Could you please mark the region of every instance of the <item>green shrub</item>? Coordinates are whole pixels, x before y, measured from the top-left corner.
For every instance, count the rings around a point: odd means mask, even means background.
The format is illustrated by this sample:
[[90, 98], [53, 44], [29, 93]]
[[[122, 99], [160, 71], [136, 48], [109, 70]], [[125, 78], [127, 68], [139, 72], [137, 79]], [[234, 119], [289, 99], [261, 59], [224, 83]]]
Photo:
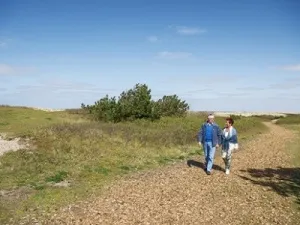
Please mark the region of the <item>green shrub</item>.
[[58, 183], [64, 180], [67, 176], [67, 172], [65, 171], [59, 171], [59, 172], [52, 176], [48, 177], [45, 179], [47, 182], [51, 182]]
[[163, 96], [163, 98], [158, 100], [156, 103], [157, 107], [159, 111], [159, 115], [162, 116], [171, 116], [169, 117], [176, 116], [184, 116], [189, 108], [189, 106], [185, 101], [181, 101], [178, 97], [177, 95], [172, 95], [170, 96]]
[[103, 98], [95, 102], [95, 104], [86, 106], [82, 103], [80, 107], [89, 113], [89, 114], [93, 115], [94, 119], [107, 122], [111, 122], [132, 121], [139, 119], [145, 119], [156, 120], [166, 116], [170, 117], [174, 116], [181, 117], [185, 115], [189, 108], [189, 106], [186, 102], [179, 99], [177, 95], [165, 96], [157, 101], [152, 100], [151, 91], [146, 84], [136, 84], [133, 88], [122, 92], [117, 101], [116, 97], [110, 97], [107, 95]]
[[229, 117], [236, 121], [237, 120], [241, 119], [243, 117], [240, 115], [230, 115]]

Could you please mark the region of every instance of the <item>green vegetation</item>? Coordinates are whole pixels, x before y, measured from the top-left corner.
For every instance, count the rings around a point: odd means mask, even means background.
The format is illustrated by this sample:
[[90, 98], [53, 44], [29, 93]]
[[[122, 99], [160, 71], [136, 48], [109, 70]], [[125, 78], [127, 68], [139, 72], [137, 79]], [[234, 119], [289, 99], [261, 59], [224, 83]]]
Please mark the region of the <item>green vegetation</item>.
[[264, 121], [268, 121], [277, 120], [285, 117], [281, 116], [277, 115], [279, 116], [272, 115], [254, 115], [256, 116], [252, 116], [254, 117], [262, 119]]
[[65, 179], [67, 176], [67, 172], [63, 171], [58, 171], [55, 175], [48, 177], [44, 180], [47, 182], [51, 182], [58, 183], [64, 180], [65, 180]]
[[299, 204], [300, 206], [300, 120], [297, 124], [297, 126], [292, 126], [291, 129], [295, 130], [296, 134], [297, 134], [297, 138], [292, 144], [288, 146], [289, 148], [289, 153], [293, 156], [292, 158], [292, 162], [294, 166], [290, 172], [291, 172], [290, 189], [293, 195], [297, 197], [296, 207], [299, 209], [300, 209]]
[[291, 114], [287, 115], [287, 117], [281, 118], [276, 122], [276, 124], [283, 125], [300, 125], [300, 115], [298, 114]]
[[281, 187], [287, 195], [294, 196], [297, 198], [295, 206], [298, 210], [300, 209], [299, 204], [300, 206], [300, 114], [291, 114], [283, 118], [281, 118], [275, 123], [280, 125], [285, 127], [285, 128], [293, 130], [295, 133], [296, 137], [292, 142], [288, 144], [287, 149], [287, 154], [291, 154], [291, 164], [294, 166], [290, 168], [284, 168], [282, 169], [283, 171], [281, 176], [284, 177]]
[[189, 108], [188, 104], [184, 101], [180, 100], [177, 95], [165, 96], [157, 101], [152, 100], [151, 91], [146, 84], [136, 84], [133, 88], [126, 91], [122, 92], [117, 101], [116, 97], [111, 97], [111, 98], [107, 95], [103, 98], [99, 100], [93, 105], [86, 105], [82, 103], [81, 107], [88, 112], [93, 115], [94, 119], [108, 122], [112, 122], [131, 121], [139, 119], [147, 119], [154, 120], [159, 119], [163, 116], [174, 116], [179, 117], [184, 116]]
[[[18, 219], [22, 217], [33, 213], [38, 215], [50, 212], [58, 207], [87, 197], [94, 193], [99, 193], [104, 185], [120, 176], [139, 170], [149, 169], [202, 154], [202, 150], [197, 145], [196, 136], [200, 126], [205, 119], [203, 115], [194, 114], [183, 116], [162, 117], [153, 121], [146, 118], [114, 123], [90, 120], [84, 110], [70, 110], [62, 112], [45, 112], [26, 108], [6, 107], [0, 107], [0, 131], [14, 135], [30, 137], [32, 141], [32, 148], [15, 152], [8, 152], [0, 158], [0, 190], [10, 191], [10, 195], [0, 199], [0, 222], [5, 223], [10, 218]], [[236, 120], [235, 125], [239, 133], [239, 140], [242, 142], [264, 130], [265, 128], [258, 118], [247, 118], [241, 117]], [[52, 185], [67, 180], [71, 185], [67, 187], [59, 187]], [[224, 118], [217, 118], [216, 122], [222, 127], [225, 122]], [[166, 97], [163, 101], [169, 101]]]
[[35, 110], [31, 108], [21, 107], [0, 106], [0, 132], [6, 133], [7, 135], [20, 136], [25, 136], [30, 135], [34, 129], [41, 127], [47, 126], [51, 124], [55, 124], [65, 122], [81, 122], [86, 120], [82, 115], [78, 114], [74, 114], [70, 115], [70, 113], [64, 111], [50, 112], [43, 111], [39, 110]]

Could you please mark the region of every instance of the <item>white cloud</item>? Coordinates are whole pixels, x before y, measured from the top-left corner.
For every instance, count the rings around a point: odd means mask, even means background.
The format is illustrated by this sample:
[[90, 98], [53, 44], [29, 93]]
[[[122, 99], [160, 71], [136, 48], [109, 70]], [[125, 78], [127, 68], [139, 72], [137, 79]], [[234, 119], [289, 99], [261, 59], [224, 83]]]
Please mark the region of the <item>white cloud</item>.
[[152, 96], [156, 98], [160, 98], [165, 95], [175, 95], [175, 94], [181, 97], [192, 97], [196, 95], [196, 96], [198, 95], [209, 94], [213, 91], [209, 88], [207, 88], [205, 87], [196, 89], [192, 88], [191, 90], [187, 90], [178, 88], [179, 89], [172, 87], [174, 88], [170, 88], [170, 86], [165, 85], [163, 89], [155, 89], [151, 91], [153, 91]]
[[151, 36], [147, 37], [147, 40], [150, 42], [154, 43], [158, 41], [158, 37], [156, 36]]
[[3, 48], [7, 46], [7, 43], [3, 41], [0, 41], [0, 48]]
[[197, 84], [202, 84], [209, 85], [233, 83], [240, 82], [238, 81], [243, 80], [244, 76], [240, 75], [241, 76], [233, 75], [226, 75], [228, 74], [221, 75], [217, 75], [213, 74], [209, 75], [201, 74], [196, 75], [180, 74], [175, 74], [172, 76], [166, 76], [164, 80], [169, 83], [176, 84], [184, 84], [188, 85]]
[[4, 48], [8, 46], [8, 44], [13, 40], [9, 38], [0, 37], [0, 48]]
[[32, 67], [23, 67], [13, 66], [6, 64], [0, 64], [0, 75], [21, 75], [34, 72], [36, 69]]
[[111, 95], [115, 93], [117, 91], [116, 89], [102, 88], [98, 87], [95, 85], [83, 82], [75, 81], [70, 81], [59, 79], [55, 79], [51, 80], [42, 80], [39, 82], [35, 84], [27, 85], [20, 85], [16, 87], [16, 91], [19, 93], [34, 92], [45, 92], [45, 91], [49, 93], [82, 93], [93, 93], [103, 95], [107, 94]]
[[280, 67], [278, 68], [282, 70], [293, 71], [300, 71], [300, 64], [296, 64], [294, 65], [288, 65]]
[[298, 83], [280, 83], [276, 84], [273, 84], [268, 87], [271, 89], [283, 90], [290, 89], [299, 88], [300, 86], [300, 84]]
[[236, 90], [247, 91], [261, 91], [267, 89], [265, 87], [261, 87], [249, 86], [244, 86], [246, 87], [242, 87], [236, 88]]
[[82, 102], [86, 104], [92, 104], [96, 101], [108, 94], [110, 97], [117, 96], [122, 92], [115, 88], [106, 87], [98, 83], [87, 82], [79, 80], [73, 79], [68, 80], [68, 79], [50, 78], [48, 79], [39, 79], [34, 82], [26, 84], [27, 83], [20, 84], [13, 88], [9, 88], [4, 93], [0, 94], [0, 101], [6, 104], [15, 105], [23, 105], [35, 107], [52, 108], [66, 108], [79, 107]]
[[279, 83], [274, 83], [269, 86], [270, 89], [286, 90], [295, 89], [299, 89], [300, 85], [300, 78], [294, 78], [290, 79], [286, 79], [282, 81]]
[[161, 51], [163, 52], [159, 52], [158, 55], [160, 58], [167, 59], [184, 59], [189, 57], [193, 55], [192, 54], [188, 52], [177, 52]]
[[14, 72], [14, 68], [8, 65], [4, 64], [0, 64], [0, 75], [5, 75], [12, 74]]
[[177, 33], [184, 35], [195, 35], [204, 33], [208, 32], [206, 30], [195, 27], [189, 27], [181, 26], [177, 26], [176, 29]]
[[212, 111], [227, 111], [250, 112], [300, 112], [300, 105], [296, 103], [298, 103], [299, 99], [279, 98], [278, 97], [274, 98], [260, 96], [256, 97], [242, 97], [244, 98], [234, 97], [229, 98], [227, 97], [219, 97], [215, 97], [207, 98], [206, 97], [200, 98], [186, 98], [187, 102], [191, 105], [191, 110]]

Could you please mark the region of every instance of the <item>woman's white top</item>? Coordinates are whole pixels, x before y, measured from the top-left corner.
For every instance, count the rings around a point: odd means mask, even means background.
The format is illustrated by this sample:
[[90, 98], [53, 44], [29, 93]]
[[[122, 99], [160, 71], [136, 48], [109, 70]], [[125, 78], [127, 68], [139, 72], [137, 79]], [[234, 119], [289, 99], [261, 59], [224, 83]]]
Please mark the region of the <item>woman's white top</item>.
[[[234, 144], [235, 143], [229, 143], [229, 151], [237, 150], [239, 148], [238, 143]], [[230, 132], [231, 134], [232, 128], [231, 126], [229, 129], [229, 132], [225, 127], [224, 132], [224, 136], [227, 138], [229, 134]]]

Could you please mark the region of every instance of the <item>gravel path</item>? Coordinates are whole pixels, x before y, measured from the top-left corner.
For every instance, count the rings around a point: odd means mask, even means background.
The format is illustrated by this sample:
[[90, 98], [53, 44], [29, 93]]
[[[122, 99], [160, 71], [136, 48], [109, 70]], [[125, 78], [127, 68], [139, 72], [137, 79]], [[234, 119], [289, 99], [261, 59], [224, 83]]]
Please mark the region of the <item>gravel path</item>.
[[[86, 202], [79, 202], [60, 211], [44, 224], [169, 224], [246, 224], [298, 224], [293, 220], [300, 215], [292, 208], [292, 204], [295, 199], [293, 196], [287, 197], [279, 193], [275, 186], [281, 181], [276, 174], [264, 173], [266, 168], [289, 167], [290, 158], [286, 153], [286, 142], [294, 136], [292, 132], [271, 123], [266, 123], [271, 131], [261, 135], [247, 144], [243, 149], [234, 153], [232, 171], [229, 176], [225, 175], [222, 161], [218, 154], [215, 161], [215, 168], [211, 176], [207, 176], [202, 169], [198, 167], [201, 163], [191, 162], [194, 166], [188, 167], [186, 163], [181, 163], [153, 171], [133, 175], [128, 179], [119, 181], [104, 190], [103, 195], [94, 198]], [[202, 161], [202, 158], [197, 160]]]

